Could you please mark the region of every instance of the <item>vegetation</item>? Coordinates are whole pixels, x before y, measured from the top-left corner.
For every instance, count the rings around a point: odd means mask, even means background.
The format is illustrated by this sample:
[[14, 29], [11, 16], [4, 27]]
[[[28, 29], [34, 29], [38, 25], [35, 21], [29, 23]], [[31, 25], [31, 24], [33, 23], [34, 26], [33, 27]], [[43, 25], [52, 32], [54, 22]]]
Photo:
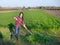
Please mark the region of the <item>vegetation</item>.
[[[24, 10], [23, 12], [24, 12], [24, 21], [25, 21], [25, 23], [28, 28], [33, 34], [31, 35], [27, 33], [26, 32], [21, 26], [21, 35], [22, 35], [22, 37], [21, 40], [25, 41], [25, 40], [28, 42], [35, 44], [38, 43], [38, 44], [40, 43], [40, 44], [48, 44], [48, 43], [51, 43], [52, 44], [52, 42], [57, 41], [57, 39], [55, 39], [55, 37], [60, 35], [57, 35], [57, 33], [56, 30], [58, 30], [58, 33], [60, 29], [60, 20], [59, 20], [60, 18], [57, 17], [51, 14], [44, 12], [43, 10], [37, 10], [37, 9], [36, 10]], [[9, 36], [10, 34], [10, 32], [9, 32], [8, 28], [9, 29], [8, 26], [11, 23], [14, 25], [15, 24], [15, 20], [13, 19], [14, 16], [17, 16], [19, 14], [19, 12], [7, 12], [7, 13], [0, 13], [0, 31], [3, 32], [3, 35], [5, 36], [6, 39], [8, 39]], [[1, 30], [2, 27], [4, 27], [5, 28], [5, 32], [3, 32], [4, 31], [4, 29]], [[9, 33], [7, 34], [7, 33]], [[24, 37], [26, 37], [24, 38]], [[7, 28], [7, 29], [6, 29]], [[7, 31], [8, 30], [8, 31]], [[23, 30], [24, 30], [24, 31]], [[28, 35], [27, 35], [28, 34]]]

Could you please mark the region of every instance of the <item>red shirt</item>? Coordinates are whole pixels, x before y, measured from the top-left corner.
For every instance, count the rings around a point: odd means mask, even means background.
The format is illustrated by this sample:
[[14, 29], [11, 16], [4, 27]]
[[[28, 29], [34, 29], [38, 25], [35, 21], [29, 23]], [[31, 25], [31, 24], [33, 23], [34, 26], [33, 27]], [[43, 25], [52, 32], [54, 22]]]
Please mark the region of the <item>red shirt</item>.
[[18, 16], [16, 16], [17, 19], [15, 24], [17, 27], [21, 27], [19, 26], [25, 22], [22, 20], [23, 19]]

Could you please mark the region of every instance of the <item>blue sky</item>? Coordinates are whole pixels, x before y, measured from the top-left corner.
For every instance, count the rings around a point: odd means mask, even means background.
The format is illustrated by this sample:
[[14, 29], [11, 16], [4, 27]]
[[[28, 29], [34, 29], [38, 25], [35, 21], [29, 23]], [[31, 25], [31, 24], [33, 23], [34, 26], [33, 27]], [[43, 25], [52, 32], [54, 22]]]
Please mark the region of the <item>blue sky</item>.
[[60, 6], [60, 0], [0, 0], [0, 6], [9, 7], [17, 7], [15, 6], [19, 7], [23, 7], [23, 6], [27, 7], [31, 6], [29, 7], [40, 6]]

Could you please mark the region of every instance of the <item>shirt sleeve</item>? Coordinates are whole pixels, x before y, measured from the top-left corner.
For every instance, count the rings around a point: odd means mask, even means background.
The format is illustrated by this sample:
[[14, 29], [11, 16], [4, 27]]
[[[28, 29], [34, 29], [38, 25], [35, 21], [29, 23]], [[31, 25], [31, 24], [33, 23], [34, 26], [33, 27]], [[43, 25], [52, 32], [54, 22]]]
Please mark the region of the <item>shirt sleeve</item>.
[[24, 24], [24, 21], [22, 19], [22, 24]]

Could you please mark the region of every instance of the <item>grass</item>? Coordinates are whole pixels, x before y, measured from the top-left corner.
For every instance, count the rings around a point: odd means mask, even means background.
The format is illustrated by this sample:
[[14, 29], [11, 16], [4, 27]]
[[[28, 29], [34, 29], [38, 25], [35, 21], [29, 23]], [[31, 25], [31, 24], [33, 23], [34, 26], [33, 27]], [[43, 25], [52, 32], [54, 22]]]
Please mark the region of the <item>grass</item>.
[[[51, 41], [51, 44], [52, 44], [52, 38], [54, 41], [58, 41], [59, 39], [55, 37], [60, 37], [59, 35], [60, 35], [59, 31], [60, 32], [60, 20], [59, 20], [60, 18], [57, 17], [51, 14], [44, 12], [43, 10], [38, 10], [36, 9], [36, 10], [24, 10], [23, 12], [24, 12], [24, 21], [29, 30], [32, 31], [33, 34], [32, 35], [28, 35], [26, 36], [26, 34], [29, 34], [21, 27], [22, 28], [21, 30], [21, 41], [22, 43], [21, 44], [25, 44], [30, 42], [31, 45], [31, 41], [32, 43], [38, 42], [41, 43], [42, 42], [43, 43], [44, 42], [44, 45], [46, 41], [45, 40], [47, 40], [47, 43], [48, 41]], [[12, 24], [15, 24], [15, 20], [13, 19], [14, 16], [17, 16], [19, 14], [19, 12], [6, 12], [6, 13], [0, 13], [0, 31], [4, 38], [3, 38], [4, 40], [10, 40], [10, 34], [11, 34], [8, 27], [8, 24], [12, 23]], [[45, 41], [45, 42], [44, 41]], [[29, 44], [28, 45], [29, 45]]]
[[[0, 13], [0, 25], [2, 26], [6, 26], [10, 23], [13, 23], [14, 19], [13, 21], [13, 16], [17, 15], [19, 13], [17, 12], [9, 12], [11, 13], [7, 12], [9, 13]], [[3, 15], [4, 15], [4, 16], [3, 17]]]

